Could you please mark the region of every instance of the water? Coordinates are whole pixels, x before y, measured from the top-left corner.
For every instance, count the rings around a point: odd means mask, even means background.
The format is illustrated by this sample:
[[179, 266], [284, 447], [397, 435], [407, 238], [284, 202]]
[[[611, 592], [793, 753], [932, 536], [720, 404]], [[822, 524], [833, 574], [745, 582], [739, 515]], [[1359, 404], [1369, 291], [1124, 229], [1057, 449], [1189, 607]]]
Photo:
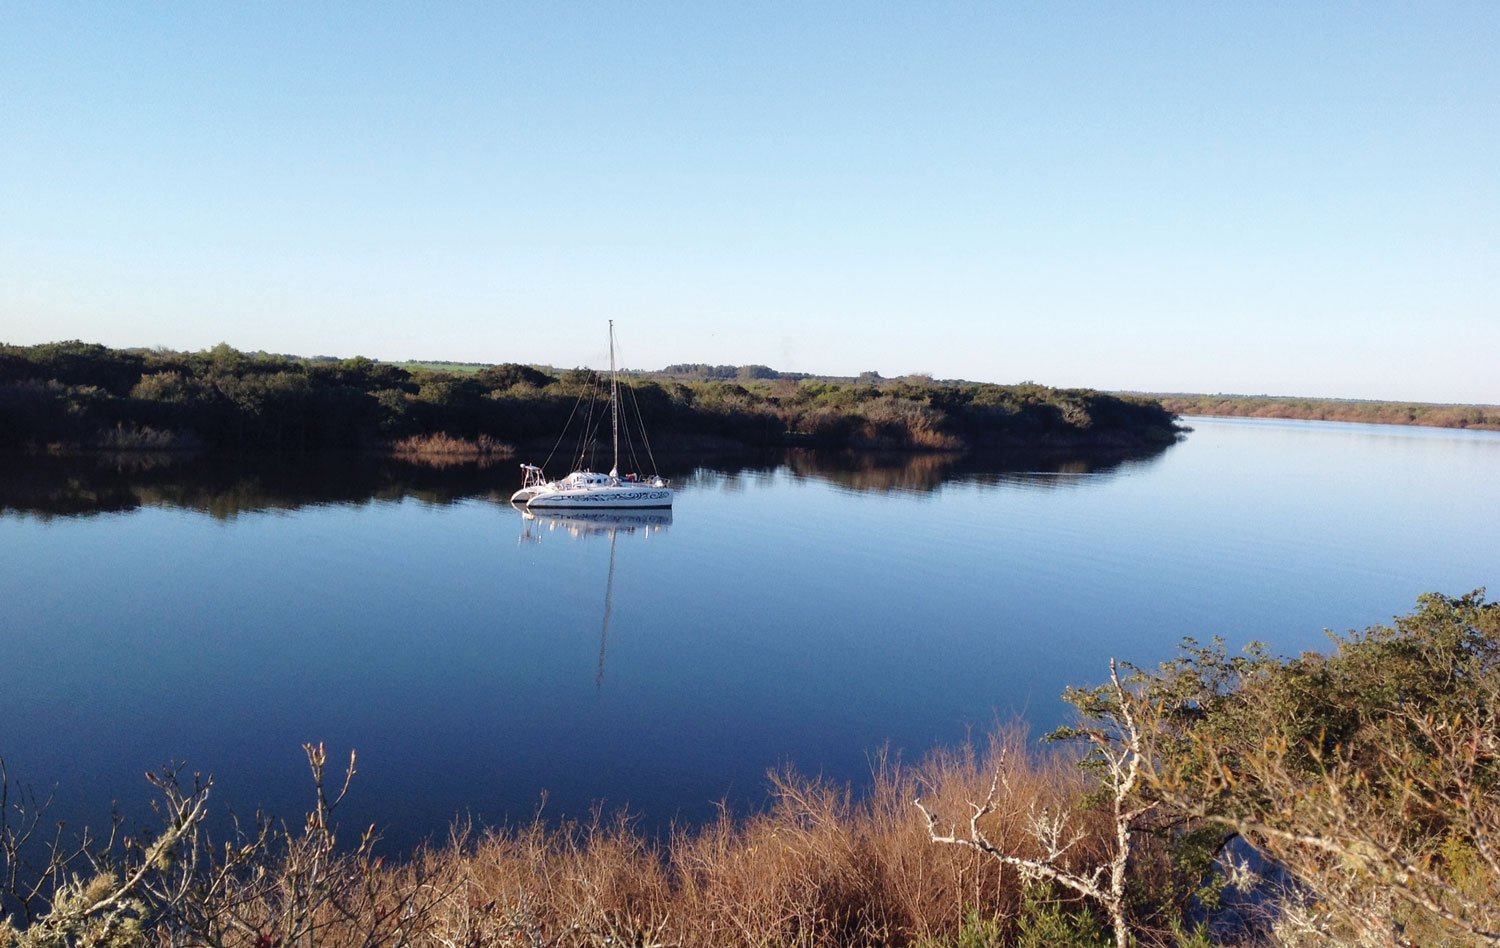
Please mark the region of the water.
[[630, 806], [652, 828], [709, 817], [720, 799], [745, 808], [762, 800], [765, 770], [783, 765], [858, 783], [882, 745], [911, 756], [1021, 715], [1037, 734], [1064, 720], [1063, 686], [1101, 681], [1111, 655], [1147, 664], [1169, 657], [1182, 636], [1265, 641], [1282, 653], [1325, 646], [1323, 630], [1362, 627], [1410, 610], [1419, 592], [1500, 588], [1500, 434], [1283, 421], [1192, 419], [1193, 434], [1157, 456], [1106, 463], [984, 459], [791, 457], [686, 470], [670, 521], [605, 525], [526, 520], [507, 504], [512, 469], [431, 471], [366, 464], [245, 472], [173, 469], [0, 472], [0, 746], [13, 781], [57, 791], [56, 814], [100, 824], [116, 799], [127, 814], [145, 813], [144, 771], [174, 759], [216, 776], [217, 803], [245, 815], [258, 806], [295, 820], [309, 802], [301, 742], [325, 741], [333, 758], [357, 748], [360, 771], [344, 813], [345, 825], [379, 824], [392, 847], [405, 847], [467, 813], [483, 821], [586, 814], [593, 801]]

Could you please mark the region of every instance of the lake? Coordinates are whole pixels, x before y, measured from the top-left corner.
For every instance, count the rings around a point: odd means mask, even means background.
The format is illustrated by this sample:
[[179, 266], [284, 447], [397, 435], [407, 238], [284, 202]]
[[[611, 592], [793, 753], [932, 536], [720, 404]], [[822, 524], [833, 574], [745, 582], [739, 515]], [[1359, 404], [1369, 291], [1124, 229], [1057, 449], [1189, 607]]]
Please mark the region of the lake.
[[391, 848], [404, 848], [466, 814], [486, 822], [586, 815], [593, 801], [629, 806], [649, 828], [711, 817], [719, 800], [747, 808], [763, 801], [766, 769], [785, 766], [859, 784], [882, 746], [911, 757], [1022, 716], [1037, 735], [1066, 719], [1062, 688], [1104, 679], [1111, 655], [1147, 665], [1170, 657], [1183, 636], [1264, 641], [1281, 654], [1326, 646], [1323, 629], [1361, 628], [1409, 611], [1422, 591], [1500, 590], [1500, 433], [1267, 420], [1189, 419], [1193, 433], [1156, 456], [1111, 460], [783, 455], [673, 470], [679, 490], [671, 515], [604, 523], [525, 517], [505, 502], [519, 477], [513, 464], [433, 470], [328, 460], [245, 469], [43, 464], [0, 469], [0, 741], [12, 782], [57, 792], [54, 814], [102, 825], [115, 799], [127, 815], [147, 813], [144, 771], [176, 759], [216, 777], [216, 804], [244, 815], [258, 806], [295, 821], [309, 800], [301, 742], [325, 741], [333, 758], [357, 748], [360, 762], [344, 825], [378, 824]]

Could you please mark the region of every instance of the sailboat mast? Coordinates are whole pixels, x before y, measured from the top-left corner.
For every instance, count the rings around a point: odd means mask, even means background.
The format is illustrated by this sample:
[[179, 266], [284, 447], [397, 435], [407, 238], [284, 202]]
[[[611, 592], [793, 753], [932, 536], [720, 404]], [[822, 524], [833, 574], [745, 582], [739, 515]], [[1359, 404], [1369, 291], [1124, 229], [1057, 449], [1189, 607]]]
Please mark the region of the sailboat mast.
[[618, 421], [619, 405], [617, 375], [615, 360], [613, 325], [611, 318], [608, 322], [609, 328], [609, 346], [611, 381], [611, 400], [613, 451], [613, 463], [611, 471], [611, 476], [618, 476], [619, 444], [619, 425]]

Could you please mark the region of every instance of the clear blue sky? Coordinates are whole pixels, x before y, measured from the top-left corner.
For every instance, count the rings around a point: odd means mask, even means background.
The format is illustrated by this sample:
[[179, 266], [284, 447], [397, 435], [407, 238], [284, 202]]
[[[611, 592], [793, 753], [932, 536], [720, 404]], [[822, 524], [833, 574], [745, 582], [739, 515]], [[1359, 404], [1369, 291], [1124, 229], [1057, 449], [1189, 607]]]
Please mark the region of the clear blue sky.
[[763, 363], [782, 370], [950, 377], [1120, 389], [1294, 394], [1500, 403], [1500, 2], [1180, 3], [1045, 2], [907, 3], [128, 3], [0, 2], [0, 341], [23, 344], [77, 337], [114, 346], [235, 347], [302, 354], [602, 365], [605, 319], [617, 320], [625, 365], [652, 369], [671, 362]]

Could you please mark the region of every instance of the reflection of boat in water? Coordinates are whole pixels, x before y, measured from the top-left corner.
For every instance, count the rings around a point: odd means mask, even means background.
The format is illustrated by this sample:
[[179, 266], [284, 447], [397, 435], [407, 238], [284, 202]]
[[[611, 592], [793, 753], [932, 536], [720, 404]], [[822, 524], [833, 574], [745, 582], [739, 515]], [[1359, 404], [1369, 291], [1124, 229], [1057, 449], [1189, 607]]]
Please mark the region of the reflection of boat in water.
[[608, 536], [610, 543], [609, 561], [600, 634], [600, 646], [596, 676], [596, 688], [602, 688], [607, 639], [612, 614], [615, 567], [616, 541], [619, 533], [632, 534], [639, 532], [648, 535], [664, 532], [672, 523], [672, 511], [668, 509], [592, 509], [580, 510], [572, 509], [535, 511], [520, 503], [512, 503], [522, 515], [522, 541], [540, 542], [543, 532], [562, 530], [572, 537]]
[[[654, 472], [650, 475], [624, 474], [619, 473], [620, 448], [619, 389], [616, 369], [613, 324], [612, 319], [609, 323], [610, 363], [610, 385], [608, 403], [612, 429], [613, 463], [608, 475], [586, 469], [584, 459], [591, 448], [593, 423], [586, 419], [578, 457], [573, 471], [559, 480], [548, 480], [540, 466], [522, 463], [523, 479], [521, 488], [512, 495], [511, 503], [523, 503], [529, 508], [580, 508], [591, 509], [670, 508], [674, 492], [665, 479]], [[649, 459], [650, 449], [642, 427], [640, 434]], [[594, 415], [591, 401], [589, 419]]]
[[606, 534], [612, 537], [619, 531], [632, 533], [639, 529], [657, 532], [673, 523], [673, 515], [670, 508], [660, 509], [537, 509], [515, 503], [523, 518], [523, 538], [538, 539], [531, 530], [548, 531], [562, 529], [576, 537], [594, 534]]

